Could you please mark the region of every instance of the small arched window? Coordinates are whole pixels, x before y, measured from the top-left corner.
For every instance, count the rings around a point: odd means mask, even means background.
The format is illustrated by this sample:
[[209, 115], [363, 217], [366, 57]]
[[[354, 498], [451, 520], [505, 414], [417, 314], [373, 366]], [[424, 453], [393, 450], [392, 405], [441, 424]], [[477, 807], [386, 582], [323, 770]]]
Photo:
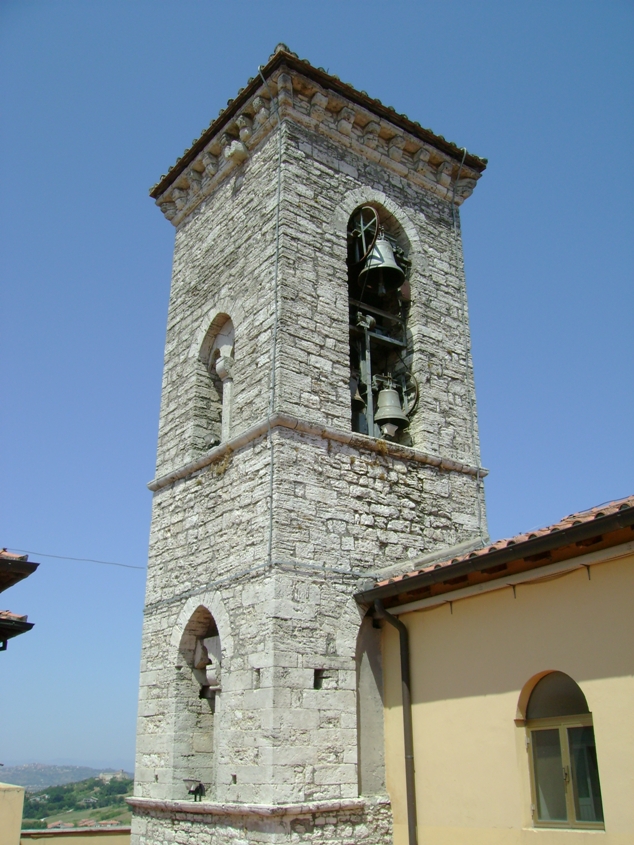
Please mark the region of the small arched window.
[[531, 780], [533, 799], [533, 817], [537, 826], [547, 827], [604, 829], [604, 821], [595, 741], [592, 718], [585, 696], [574, 680], [563, 672], [555, 671], [549, 673], [539, 680], [529, 698], [526, 713], [526, 722], [531, 761]]
[[199, 351], [196, 363], [196, 378], [194, 394], [194, 415], [192, 433], [192, 444], [195, 454], [209, 450], [219, 443], [230, 439], [232, 432], [232, 416], [234, 387], [233, 380], [235, 332], [231, 318], [226, 314], [218, 314], [210, 325]]

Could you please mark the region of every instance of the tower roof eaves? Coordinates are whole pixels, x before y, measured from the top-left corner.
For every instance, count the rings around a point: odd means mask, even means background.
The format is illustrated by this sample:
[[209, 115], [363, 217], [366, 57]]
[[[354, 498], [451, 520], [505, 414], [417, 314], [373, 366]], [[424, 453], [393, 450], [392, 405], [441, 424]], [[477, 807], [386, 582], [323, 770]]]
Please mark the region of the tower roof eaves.
[[[311, 78], [323, 87], [331, 90], [433, 146], [457, 161], [462, 161], [464, 150], [453, 143], [412, 121], [405, 115], [397, 113], [392, 107], [386, 106], [378, 99], [374, 99], [321, 68], [314, 67], [306, 60], [302, 59], [280, 44], [265, 66], [259, 69], [266, 80], [278, 69], [285, 67]], [[258, 91], [262, 83], [260, 75], [250, 79], [246, 86], [239, 91], [235, 99], [229, 101], [227, 106], [192, 145], [150, 191], [150, 196], [156, 200], [182, 174], [220, 130], [237, 115], [245, 105]], [[479, 173], [485, 171], [487, 160], [467, 152], [464, 161], [465, 165]]]

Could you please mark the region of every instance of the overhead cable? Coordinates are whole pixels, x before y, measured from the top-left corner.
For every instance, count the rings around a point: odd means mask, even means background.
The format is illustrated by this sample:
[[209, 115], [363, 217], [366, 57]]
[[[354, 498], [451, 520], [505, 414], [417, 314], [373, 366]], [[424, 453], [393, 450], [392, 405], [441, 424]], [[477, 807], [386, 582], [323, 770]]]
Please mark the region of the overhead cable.
[[49, 554], [39, 552], [30, 550], [19, 549], [15, 548], [14, 551], [29, 555], [33, 555], [39, 557], [45, 557], [78, 562], [89, 562], [103, 565], [116, 566], [124, 568], [142, 570], [146, 570], [146, 566], [139, 566], [109, 561], [105, 561], [93, 559], [78, 558], [74, 557]]

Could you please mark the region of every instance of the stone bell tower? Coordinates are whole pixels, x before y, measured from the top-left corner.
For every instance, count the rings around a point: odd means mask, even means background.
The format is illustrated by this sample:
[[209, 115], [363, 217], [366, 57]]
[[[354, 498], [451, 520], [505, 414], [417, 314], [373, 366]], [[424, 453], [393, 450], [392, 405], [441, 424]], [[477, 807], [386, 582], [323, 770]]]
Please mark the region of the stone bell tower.
[[259, 75], [244, 87], [151, 192], [177, 233], [166, 341], [156, 478], [149, 485], [154, 494], [141, 670], [133, 831], [135, 845], [159, 843], [391, 842], [391, 810], [384, 781], [380, 666], [372, 646], [373, 634], [353, 596], [373, 576], [411, 569], [414, 560], [443, 548], [479, 546], [486, 531], [458, 210], [484, 169], [486, 163], [279, 46]]

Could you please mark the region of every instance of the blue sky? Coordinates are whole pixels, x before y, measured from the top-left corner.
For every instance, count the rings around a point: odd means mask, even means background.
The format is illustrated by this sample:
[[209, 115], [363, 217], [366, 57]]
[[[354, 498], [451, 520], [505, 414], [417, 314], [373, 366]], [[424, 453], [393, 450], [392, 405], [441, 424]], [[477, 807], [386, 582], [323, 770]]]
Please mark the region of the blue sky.
[[1, 597], [0, 604], [28, 615], [37, 626], [0, 656], [0, 763], [65, 761], [98, 766], [132, 766], [144, 571], [48, 557], [41, 553], [145, 566], [151, 498], [145, 485], [153, 474], [173, 230], [148, 196], [149, 188], [268, 57], [278, 42], [489, 161], [489, 168], [461, 211], [481, 436], [490, 532], [496, 538], [555, 521], [565, 514], [634, 492], [632, 369], [634, 297], [632, 279], [633, 4], [624, 0], [433, 2], [281, 2], [212, 3], [206, 0], [1, 0], [0, 5], [0, 165], [2, 169], [0, 292], [2, 379], [0, 545], [29, 551], [42, 564], [36, 574]]

